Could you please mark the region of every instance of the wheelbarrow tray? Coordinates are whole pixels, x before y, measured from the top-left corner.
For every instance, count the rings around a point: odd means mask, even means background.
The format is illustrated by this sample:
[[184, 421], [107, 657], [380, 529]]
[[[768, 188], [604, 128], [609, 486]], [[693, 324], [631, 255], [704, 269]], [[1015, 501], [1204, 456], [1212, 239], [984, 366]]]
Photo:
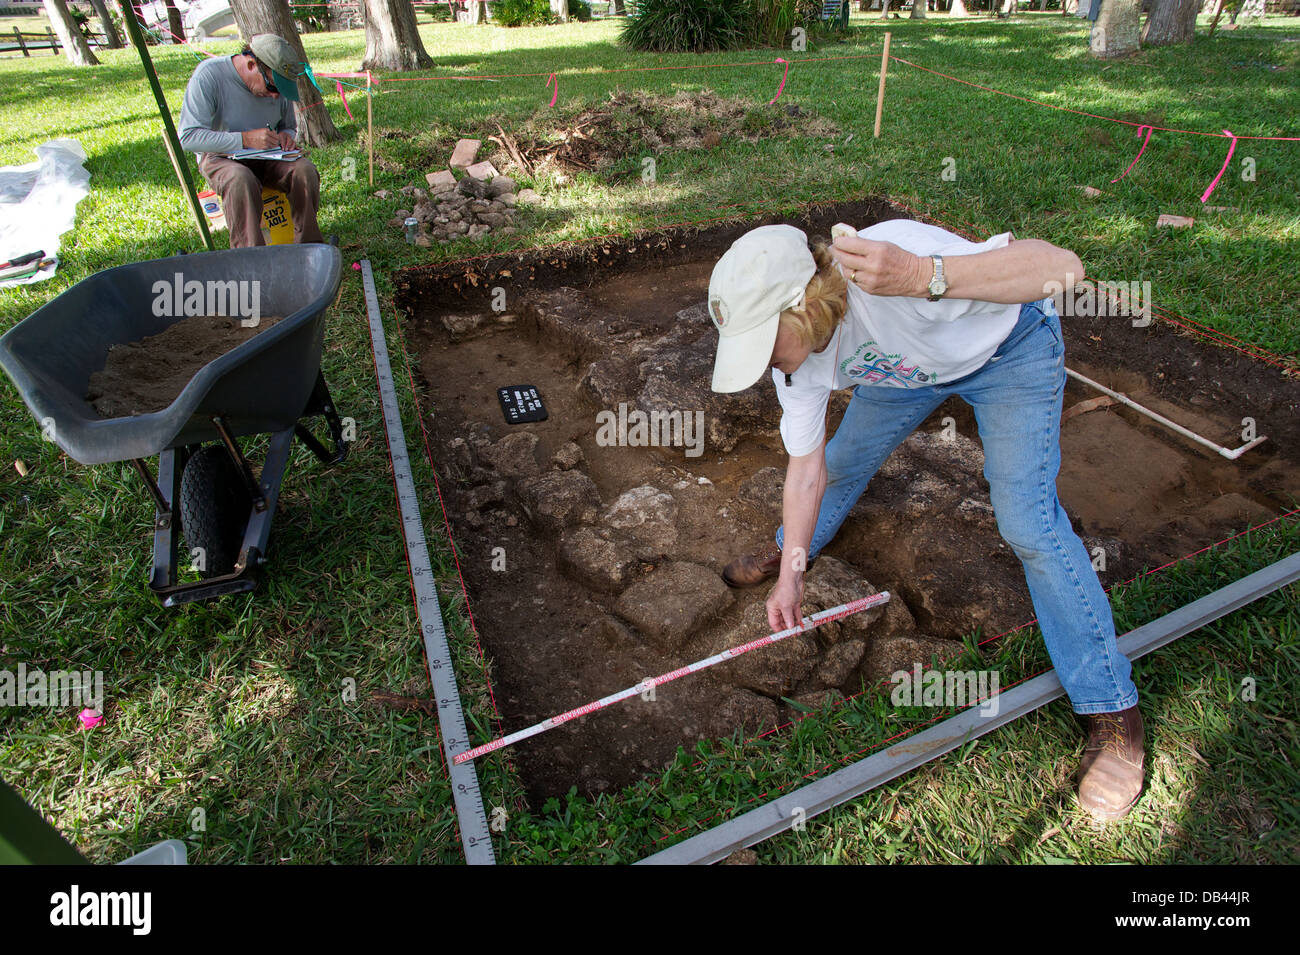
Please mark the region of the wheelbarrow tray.
[[[57, 296], [0, 338], [0, 365], [14, 382], [37, 421], [53, 423], [51, 438], [72, 458], [85, 465], [144, 458], [219, 438], [212, 417], [221, 416], [234, 436], [290, 429], [303, 413], [318, 378], [326, 312], [337, 293], [341, 278], [341, 257], [337, 248], [326, 244], [298, 244], [217, 251], [139, 262], [98, 272]], [[85, 397], [91, 375], [104, 367], [109, 348], [158, 334], [187, 316], [155, 316], [155, 282], [166, 281], [169, 287], [179, 273], [185, 282], [259, 281], [261, 314], [284, 315], [284, 319], [203, 366], [166, 409], [136, 416], [102, 419]]]

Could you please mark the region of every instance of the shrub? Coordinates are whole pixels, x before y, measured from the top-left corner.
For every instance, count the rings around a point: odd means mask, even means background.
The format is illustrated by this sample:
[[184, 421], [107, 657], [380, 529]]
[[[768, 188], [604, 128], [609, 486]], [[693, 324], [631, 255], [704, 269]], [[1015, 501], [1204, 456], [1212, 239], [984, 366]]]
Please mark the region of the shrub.
[[735, 48], [749, 42], [754, 30], [753, 0], [638, 0], [634, 12], [623, 25], [619, 41], [636, 50], [652, 52], [703, 52]]
[[555, 21], [548, 0], [501, 0], [489, 4], [493, 19], [501, 26], [512, 27], [529, 25], [548, 24]]
[[592, 6], [584, 0], [569, 0], [569, 9], [570, 17], [579, 21], [586, 22], [592, 19]]

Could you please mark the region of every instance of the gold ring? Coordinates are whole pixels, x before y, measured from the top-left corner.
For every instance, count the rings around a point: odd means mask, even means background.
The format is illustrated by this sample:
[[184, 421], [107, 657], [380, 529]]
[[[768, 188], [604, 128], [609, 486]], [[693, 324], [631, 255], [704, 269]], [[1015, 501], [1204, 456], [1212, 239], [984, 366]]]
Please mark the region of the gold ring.
[[856, 284], [856, 269], [851, 269], [850, 278], [850, 284]]

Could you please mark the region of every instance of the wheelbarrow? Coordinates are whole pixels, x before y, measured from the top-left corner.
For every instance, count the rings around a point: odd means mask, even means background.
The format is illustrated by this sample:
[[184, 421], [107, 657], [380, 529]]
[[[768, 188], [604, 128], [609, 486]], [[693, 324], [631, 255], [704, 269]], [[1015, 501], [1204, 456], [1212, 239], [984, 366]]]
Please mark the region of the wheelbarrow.
[[[166, 607], [255, 589], [266, 558], [272, 518], [295, 434], [326, 465], [341, 463], [348, 453], [342, 424], [320, 370], [326, 313], [340, 286], [341, 260], [338, 249], [326, 244], [300, 244], [210, 252], [135, 263], [95, 273], [44, 305], [0, 338], [0, 362], [46, 435], [75, 460], [87, 465], [131, 460], [156, 507], [150, 587]], [[186, 283], [259, 282], [261, 313], [286, 316], [200, 368], [166, 409], [132, 416], [102, 418], [86, 398], [90, 375], [103, 367], [110, 347], [157, 334], [186, 315], [155, 315], [158, 290], [172, 285], [178, 273]], [[271, 438], [261, 472], [256, 477], [238, 439], [267, 432]], [[201, 579], [177, 583], [181, 533], [190, 549], [190, 566]], [[317, 415], [325, 418], [333, 448], [325, 447], [302, 422]], [[145, 459], [159, 456], [156, 478]]]

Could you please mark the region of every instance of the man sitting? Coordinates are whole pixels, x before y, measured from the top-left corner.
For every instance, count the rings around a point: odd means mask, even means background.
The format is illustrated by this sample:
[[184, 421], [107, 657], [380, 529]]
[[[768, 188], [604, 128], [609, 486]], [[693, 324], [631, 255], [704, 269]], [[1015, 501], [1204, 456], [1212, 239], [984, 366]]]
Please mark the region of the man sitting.
[[275, 34], [258, 34], [238, 55], [211, 58], [198, 65], [186, 89], [180, 117], [180, 141], [183, 149], [200, 154], [198, 168], [222, 200], [232, 248], [265, 245], [262, 229], [262, 188], [275, 187], [288, 194], [296, 243], [324, 241], [316, 220], [319, 200], [319, 172], [305, 156], [295, 160], [231, 159], [224, 155], [242, 149], [295, 149], [296, 121], [293, 105], [299, 98], [296, 80], [307, 73], [307, 64], [298, 59], [290, 44]]

